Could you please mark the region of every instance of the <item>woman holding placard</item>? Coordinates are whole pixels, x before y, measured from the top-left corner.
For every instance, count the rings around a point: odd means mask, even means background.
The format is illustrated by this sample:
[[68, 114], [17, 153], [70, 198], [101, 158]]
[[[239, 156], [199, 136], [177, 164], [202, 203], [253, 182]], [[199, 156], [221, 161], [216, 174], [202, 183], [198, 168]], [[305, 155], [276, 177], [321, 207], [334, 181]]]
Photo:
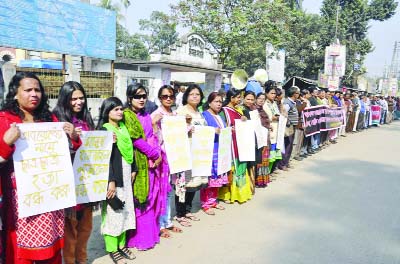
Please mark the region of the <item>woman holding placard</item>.
[[222, 109], [224, 110], [221, 113], [226, 121], [227, 126], [232, 127], [232, 152], [233, 160], [232, 169], [228, 176], [229, 178], [229, 186], [225, 187], [221, 187], [219, 190], [219, 199], [223, 200], [227, 203], [231, 203], [237, 201], [240, 203], [246, 202], [252, 198], [252, 194], [250, 182], [250, 178], [247, 172], [247, 162], [240, 162], [237, 144], [237, 140], [235, 130], [235, 120], [237, 119], [246, 120], [246, 118], [243, 114], [242, 110], [238, 107], [242, 99], [241, 90], [232, 89], [227, 92], [226, 98]]
[[262, 126], [269, 131], [268, 136], [268, 140], [267, 145], [257, 149], [256, 152], [256, 162], [255, 183], [256, 187], [261, 188], [266, 187], [269, 182], [270, 171], [269, 166], [269, 155], [270, 144], [269, 135], [271, 127], [270, 119], [266, 112], [264, 111], [263, 106], [265, 102], [266, 98], [265, 93], [259, 93], [256, 97], [256, 108], [259, 114], [261, 123]]
[[204, 212], [209, 215], [215, 215], [213, 208], [220, 210], [224, 210], [225, 209], [222, 205], [218, 204], [217, 197], [218, 199], [218, 189], [223, 186], [229, 183], [227, 173], [224, 173], [218, 176], [218, 158], [219, 136], [220, 130], [226, 127], [226, 125], [219, 114], [221, 110], [222, 106], [222, 96], [217, 92], [212, 92], [208, 97], [206, 105], [204, 107], [205, 110], [202, 114], [206, 121], [208, 126], [215, 127], [216, 135], [215, 133], [212, 167], [211, 175], [208, 180], [208, 187], [200, 190], [200, 195], [201, 205]]
[[[154, 133], [158, 136], [159, 143], [164, 154], [165, 152], [165, 146], [164, 141], [162, 136], [161, 123], [164, 116], [176, 116], [176, 112], [171, 109], [172, 105], [174, 104], [175, 98], [174, 91], [172, 87], [168, 85], [163, 85], [158, 92], [158, 97], [161, 103], [161, 104], [151, 115]], [[173, 194], [170, 185], [170, 171], [168, 161], [166, 156], [167, 155], [163, 155], [162, 166], [162, 177], [165, 177], [168, 182], [166, 185], [165, 192], [161, 194], [160, 199], [165, 199], [166, 208], [164, 214], [160, 216], [159, 220], [160, 228], [160, 236], [166, 238], [171, 237], [169, 230], [176, 233], [180, 233], [183, 231], [181, 229], [173, 225], [171, 218], [171, 214], [170, 199]]]
[[263, 109], [269, 118], [271, 122], [270, 123], [270, 131], [269, 136], [271, 145], [270, 149], [269, 158], [269, 167], [271, 172], [274, 172], [274, 168], [276, 167], [276, 161], [282, 159], [281, 153], [279, 149], [277, 149], [278, 126], [279, 122], [280, 112], [279, 108], [275, 100], [277, 92], [274, 86], [265, 86], [266, 100], [263, 106]]
[[[92, 229], [92, 206], [89, 204], [80, 204], [72, 208], [65, 209], [65, 243], [63, 251], [64, 264], [86, 263], [87, 259], [87, 245]], [[94, 130], [94, 124], [87, 106], [87, 98], [84, 89], [80, 83], [73, 81], [68, 82], [64, 83], [59, 92], [58, 100], [53, 112], [57, 117], [59, 121], [68, 122], [72, 123], [79, 135], [83, 131]]]
[[168, 183], [168, 178], [162, 177], [162, 166], [160, 166], [162, 159], [162, 155], [157, 136], [154, 134], [152, 120], [149, 114], [145, 112], [145, 106], [148, 95], [144, 86], [140, 84], [132, 84], [128, 86], [126, 91], [128, 108], [124, 110], [124, 115], [125, 123], [132, 139], [135, 150], [135, 157], [138, 168], [138, 172], [134, 182], [134, 189], [133, 191], [135, 203], [136, 221], [136, 230], [128, 233], [127, 245], [130, 247], [135, 247], [139, 250], [146, 250], [152, 248], [160, 241], [159, 234], [160, 230], [158, 220], [159, 216], [165, 213], [166, 203], [165, 196], [162, 195], [166, 190]]
[[[16, 150], [14, 144], [22, 135], [16, 123], [57, 122], [57, 118], [49, 111], [48, 99], [44, 89], [38, 77], [32, 73], [24, 72], [18, 72], [11, 80], [5, 104], [0, 114], [0, 162], [2, 166], [0, 176], [4, 193], [4, 215], [3, 228], [6, 234], [5, 263], [35, 263], [39, 261], [42, 263], [62, 263], [61, 250], [64, 245], [64, 210], [58, 210], [27, 217], [18, 217], [18, 211], [19, 208], [18, 203], [24, 202], [17, 198], [16, 176], [14, 170], [12, 155]], [[75, 151], [81, 144], [79, 137], [71, 123], [65, 123], [63, 128], [67, 135], [71, 140], [71, 146]]]
[[[182, 177], [178, 177], [175, 181], [176, 185], [185, 190], [181, 191], [179, 196], [175, 196], [176, 215], [175, 220], [183, 226], [191, 226], [190, 221], [199, 221], [200, 219], [191, 213], [192, 204], [196, 191], [206, 187], [208, 182], [208, 177], [192, 177], [192, 171], [186, 171]], [[177, 109], [177, 114], [181, 116], [185, 116], [187, 121], [189, 137], [191, 138], [192, 133], [195, 132], [195, 125], [205, 126], [206, 123], [198, 108], [203, 100], [204, 96], [203, 92], [197, 84], [191, 84], [185, 91], [182, 98], [182, 106]]]
[[109, 180], [107, 192], [107, 199], [102, 206], [102, 217], [101, 232], [104, 237], [105, 243], [105, 248], [114, 262], [119, 264], [126, 263], [124, 258], [131, 260], [135, 258], [133, 252], [126, 247], [126, 232], [129, 230], [134, 230], [136, 226], [134, 205], [133, 201], [132, 182], [136, 175], [137, 169], [133, 154], [134, 152], [131, 138], [127, 128], [123, 120], [123, 105], [119, 98], [111, 97], [103, 101], [100, 111], [100, 117], [97, 129], [102, 130], [106, 130], [114, 133], [115, 139], [112, 149], [109, 172]]

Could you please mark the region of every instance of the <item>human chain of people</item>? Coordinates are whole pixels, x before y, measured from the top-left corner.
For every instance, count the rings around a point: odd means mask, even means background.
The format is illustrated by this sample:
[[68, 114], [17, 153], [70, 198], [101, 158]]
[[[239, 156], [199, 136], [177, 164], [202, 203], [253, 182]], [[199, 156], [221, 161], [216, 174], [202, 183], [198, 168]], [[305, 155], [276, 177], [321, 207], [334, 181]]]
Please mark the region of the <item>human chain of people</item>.
[[[39, 78], [34, 73], [20, 72], [12, 77], [5, 103], [0, 113], [1, 209], [2, 238], [1, 251], [4, 263], [20, 263], [24, 260], [43, 260], [49, 263], [83, 263], [87, 262], [87, 245], [92, 228], [93, 211], [99, 210], [102, 219], [100, 227], [106, 251], [114, 263], [124, 263], [135, 258], [133, 250], [150, 250], [160, 243], [160, 237], [169, 238], [172, 232], [179, 233], [201, 219], [191, 211], [196, 192], [200, 192], [201, 208], [205, 216], [212, 216], [227, 208], [224, 204], [245, 203], [276, 180], [296, 162], [316, 153], [350, 133], [355, 133], [390, 123], [400, 117], [400, 98], [326, 91], [311, 87], [301, 90], [296, 85], [284, 90], [271, 81], [265, 82], [261, 93], [232, 88], [225, 93], [218, 90], [205, 96], [200, 86], [193, 84], [177, 92], [172, 86], [164, 85], [158, 90], [159, 106], [152, 111], [147, 111], [148, 89], [140, 83], [127, 85], [125, 102], [114, 96], [102, 101], [97, 124], [93, 120], [87, 106], [87, 98], [84, 87], [79, 82], [69, 81], [61, 86], [57, 103], [50, 111], [45, 90]], [[52, 151], [41, 146], [49, 142]], [[178, 103], [174, 100], [178, 97], [183, 99]], [[173, 202], [175, 211], [171, 212]]]

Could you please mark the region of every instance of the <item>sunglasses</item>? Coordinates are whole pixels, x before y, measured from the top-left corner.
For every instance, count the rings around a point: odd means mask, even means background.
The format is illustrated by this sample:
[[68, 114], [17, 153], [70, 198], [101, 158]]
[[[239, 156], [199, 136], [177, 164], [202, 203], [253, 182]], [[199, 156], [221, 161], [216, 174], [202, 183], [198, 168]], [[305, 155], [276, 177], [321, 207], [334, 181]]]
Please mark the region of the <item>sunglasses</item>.
[[134, 99], [138, 99], [136, 100], [143, 99], [147, 99], [147, 94], [142, 94], [138, 95], [140, 94], [136, 94], [131, 97]]
[[175, 98], [175, 96], [173, 95], [161, 95], [161, 99], [164, 100], [171, 99], [169, 100], [174, 100]]

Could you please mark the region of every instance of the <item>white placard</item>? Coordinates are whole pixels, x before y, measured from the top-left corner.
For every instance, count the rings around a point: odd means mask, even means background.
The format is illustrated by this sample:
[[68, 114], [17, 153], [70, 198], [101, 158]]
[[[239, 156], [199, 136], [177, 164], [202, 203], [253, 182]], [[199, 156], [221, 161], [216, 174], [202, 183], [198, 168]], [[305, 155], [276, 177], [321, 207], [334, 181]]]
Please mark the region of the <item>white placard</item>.
[[284, 143], [285, 131], [287, 122], [287, 118], [282, 115], [280, 115], [279, 118], [278, 128], [277, 137], [277, 149], [282, 150], [284, 150]]
[[217, 174], [220, 175], [227, 172], [231, 170], [232, 164], [232, 129], [231, 127], [227, 127], [220, 130], [219, 138], [218, 151], [218, 165]]
[[195, 126], [194, 132], [192, 135], [191, 149], [192, 157], [192, 176], [196, 177], [197, 176], [211, 176], [212, 166], [213, 153], [215, 133], [215, 128], [208, 126]]
[[268, 133], [269, 133], [268, 129], [263, 126], [262, 125], [258, 110], [249, 111], [251, 120], [254, 122], [255, 126], [255, 128], [254, 126], [257, 142], [257, 148], [259, 149], [263, 147], [268, 145]]
[[76, 205], [75, 186], [72, 166], [67, 136], [63, 130], [64, 123], [56, 122], [40, 123], [18, 124], [22, 136], [15, 143], [16, 149], [13, 155], [14, 166], [16, 178], [18, 199], [19, 200], [18, 209], [19, 217], [26, 217], [70, 207]]
[[239, 159], [241, 162], [246, 161], [255, 161], [255, 141], [254, 122], [251, 120], [243, 121], [239, 119], [235, 119], [235, 128], [237, 145], [238, 149]]
[[106, 199], [106, 195], [107, 191], [109, 174], [109, 167], [113, 141], [113, 133], [108, 131], [84, 131], [81, 136], [82, 144], [80, 148], [77, 151], [74, 158], [73, 167], [75, 179], [75, 185], [77, 204], [101, 201]]
[[171, 174], [193, 169], [192, 168], [191, 153], [186, 121], [184, 116], [164, 116], [161, 123], [162, 131], [162, 135], [164, 142], [169, 166]]

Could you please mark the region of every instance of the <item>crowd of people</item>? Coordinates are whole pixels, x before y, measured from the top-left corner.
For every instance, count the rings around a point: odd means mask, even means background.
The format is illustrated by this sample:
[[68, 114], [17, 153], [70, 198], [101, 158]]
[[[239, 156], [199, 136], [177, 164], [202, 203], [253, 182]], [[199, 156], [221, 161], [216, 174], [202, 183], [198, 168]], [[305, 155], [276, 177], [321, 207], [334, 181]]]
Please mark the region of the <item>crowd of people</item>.
[[[2, 263], [67, 263], [87, 263], [87, 245], [92, 229], [93, 210], [101, 210], [101, 233], [104, 237], [105, 249], [114, 263], [123, 263], [136, 257], [131, 249], [148, 250], [160, 243], [160, 237], [171, 238], [171, 232], [178, 233], [200, 220], [199, 215], [193, 213], [192, 206], [198, 190], [202, 209], [206, 216], [215, 216], [218, 210], [225, 210], [223, 203], [244, 203], [252, 198], [258, 189], [265, 188], [283, 172], [293, 167], [294, 160], [299, 161], [336, 142], [339, 137], [371, 127], [369, 120], [371, 105], [380, 105], [383, 109], [380, 124], [386, 124], [400, 117], [400, 98], [360, 95], [353, 93], [330, 92], [313, 88], [301, 90], [295, 86], [284, 91], [271, 82], [264, 84], [265, 92], [259, 93], [230, 89], [226, 93], [212, 92], [205, 98], [202, 89], [194, 83], [179, 91], [168, 85], [162, 86], [158, 92], [159, 107], [146, 112], [147, 88], [140, 84], [132, 84], [127, 87], [125, 103], [115, 96], [102, 101], [98, 122], [94, 122], [88, 109], [85, 90], [78, 82], [68, 81], [61, 88], [56, 106], [51, 112], [45, 91], [38, 77], [31, 73], [19, 72], [11, 79], [5, 104], [0, 113], [1, 243], [0, 248]], [[14, 143], [22, 136], [17, 123], [65, 122], [63, 128], [69, 139], [71, 158], [82, 143], [80, 137], [81, 131], [102, 130], [113, 132], [114, 140], [109, 166], [109, 180], [105, 201], [99, 203], [79, 204], [74, 207], [20, 218], [18, 211], [20, 201], [17, 195], [16, 177], [13, 164]], [[195, 126], [209, 126], [215, 129], [214, 147], [211, 172], [207, 175], [194, 177], [190, 170], [171, 174], [164, 143], [162, 120], [167, 116], [184, 116], [187, 124], [186, 132], [190, 139], [196, 131]], [[263, 127], [269, 131], [266, 145], [255, 149], [255, 161], [243, 161], [239, 159], [235, 122], [239, 119], [245, 122], [251, 118], [250, 111], [257, 111]], [[304, 133], [302, 112], [311, 106], [326, 105], [333, 108], [341, 108], [345, 117], [340, 127], [308, 136]], [[218, 174], [218, 164], [219, 132], [226, 127], [232, 127], [232, 163], [230, 172]], [[283, 115], [288, 121], [283, 135], [279, 134], [278, 124]], [[277, 140], [284, 136], [284, 147], [280, 149]], [[175, 108], [178, 94], [179, 108]]]

